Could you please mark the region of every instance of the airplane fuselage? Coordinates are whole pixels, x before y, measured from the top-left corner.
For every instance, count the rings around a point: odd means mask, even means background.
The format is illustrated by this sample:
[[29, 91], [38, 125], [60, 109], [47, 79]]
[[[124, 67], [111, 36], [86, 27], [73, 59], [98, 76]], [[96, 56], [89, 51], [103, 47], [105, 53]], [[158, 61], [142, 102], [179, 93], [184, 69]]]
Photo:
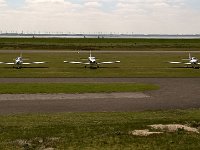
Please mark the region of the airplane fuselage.
[[193, 68], [195, 68], [199, 69], [199, 66], [198, 59], [194, 57], [192, 57], [189, 62], [190, 62]]
[[96, 58], [94, 57], [90, 57], [92, 56], [88, 57], [88, 60], [90, 64], [90, 67], [98, 67], [96, 60]]
[[15, 64], [18, 65], [24, 64], [23, 63], [23, 61], [21, 57], [17, 57], [15, 60]]
[[[23, 61], [22, 57], [17, 57], [15, 60], [15, 64], [19, 70], [22, 66], [23, 62]], [[13, 67], [14, 67], [14, 66], [13, 65]]]
[[192, 57], [190, 61], [191, 64], [197, 65], [198, 63], [198, 59], [194, 57]]

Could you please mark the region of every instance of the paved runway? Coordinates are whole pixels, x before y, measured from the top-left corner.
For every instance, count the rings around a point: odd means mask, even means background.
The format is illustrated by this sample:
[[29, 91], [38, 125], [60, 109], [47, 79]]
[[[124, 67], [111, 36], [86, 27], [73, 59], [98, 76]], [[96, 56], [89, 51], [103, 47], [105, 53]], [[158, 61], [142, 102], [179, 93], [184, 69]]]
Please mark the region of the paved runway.
[[38, 83], [57, 83], [62, 82], [60, 83], [77, 82], [97, 82], [95, 83], [104, 82], [126, 82], [147, 83], [151, 83], [159, 85], [161, 90], [144, 92], [143, 94], [147, 96], [136, 98], [138, 97], [119, 97], [113, 96], [100, 98], [98, 94], [92, 98], [70, 98], [70, 95], [64, 95], [67, 97], [58, 98], [54, 97], [54, 99], [50, 98], [44, 100], [36, 95], [34, 100], [33, 95], [26, 95], [25, 99], [21, 99], [16, 96], [14, 100], [2, 99], [0, 101], [0, 114], [5, 114], [28, 113], [47, 113], [70, 112], [111, 112], [136, 111], [151, 110], [174, 109], [200, 108], [200, 78], [24, 78], [0, 78], [0, 83], [33, 83], [31, 82]]

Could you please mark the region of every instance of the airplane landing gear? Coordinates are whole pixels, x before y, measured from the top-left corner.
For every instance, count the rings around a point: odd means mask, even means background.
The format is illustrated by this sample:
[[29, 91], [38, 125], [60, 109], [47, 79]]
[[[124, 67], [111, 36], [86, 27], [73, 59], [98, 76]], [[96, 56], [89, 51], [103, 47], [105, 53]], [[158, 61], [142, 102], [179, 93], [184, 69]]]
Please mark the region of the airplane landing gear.
[[200, 66], [196, 65], [191, 66], [194, 68], [192, 69], [199, 69], [200, 67]]
[[22, 67], [21, 66], [17, 66], [17, 69], [21, 69]]

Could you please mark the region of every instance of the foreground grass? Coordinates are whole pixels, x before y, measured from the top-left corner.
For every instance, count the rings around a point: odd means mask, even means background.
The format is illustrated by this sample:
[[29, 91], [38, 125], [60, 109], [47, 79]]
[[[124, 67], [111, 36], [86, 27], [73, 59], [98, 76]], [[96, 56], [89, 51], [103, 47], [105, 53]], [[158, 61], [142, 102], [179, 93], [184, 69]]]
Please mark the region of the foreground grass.
[[0, 84], [0, 92], [1, 94], [5, 94], [10, 93], [8, 94], [12, 94], [35, 93], [93, 93], [108, 92], [106, 93], [115, 92], [135, 92], [151, 90], [155, 90], [159, 88], [158, 86], [150, 84], [122, 83], [3, 83], [5, 84]]
[[181, 130], [174, 133], [166, 133], [159, 135], [153, 135], [146, 137], [139, 137], [128, 134], [131, 131], [138, 129], [146, 129], [147, 125], [156, 124], [170, 124], [172, 123], [187, 124], [193, 127], [200, 127], [200, 109], [195, 110], [185, 110], [163, 111], [153, 111], [130, 113], [74, 113], [52, 114], [43, 114], [21, 115], [14, 115], [0, 116], [0, 149], [42, 149], [46, 148], [67, 149], [181, 149], [200, 149], [200, 135], [195, 133], [188, 133]]

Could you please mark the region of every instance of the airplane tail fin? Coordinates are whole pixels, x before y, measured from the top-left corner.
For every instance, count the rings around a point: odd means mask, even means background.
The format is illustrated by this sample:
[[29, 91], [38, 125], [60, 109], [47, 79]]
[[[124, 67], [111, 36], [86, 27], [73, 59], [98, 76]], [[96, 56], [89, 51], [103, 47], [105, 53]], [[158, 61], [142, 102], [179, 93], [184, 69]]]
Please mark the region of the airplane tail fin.
[[92, 57], [91, 54], [91, 49], [90, 52], [90, 57]]
[[190, 52], [189, 54], [189, 58], [185, 59], [181, 59], [184, 60], [191, 60], [192, 58]]
[[191, 54], [189, 52], [189, 58], [191, 61], [192, 57], [191, 59]]

